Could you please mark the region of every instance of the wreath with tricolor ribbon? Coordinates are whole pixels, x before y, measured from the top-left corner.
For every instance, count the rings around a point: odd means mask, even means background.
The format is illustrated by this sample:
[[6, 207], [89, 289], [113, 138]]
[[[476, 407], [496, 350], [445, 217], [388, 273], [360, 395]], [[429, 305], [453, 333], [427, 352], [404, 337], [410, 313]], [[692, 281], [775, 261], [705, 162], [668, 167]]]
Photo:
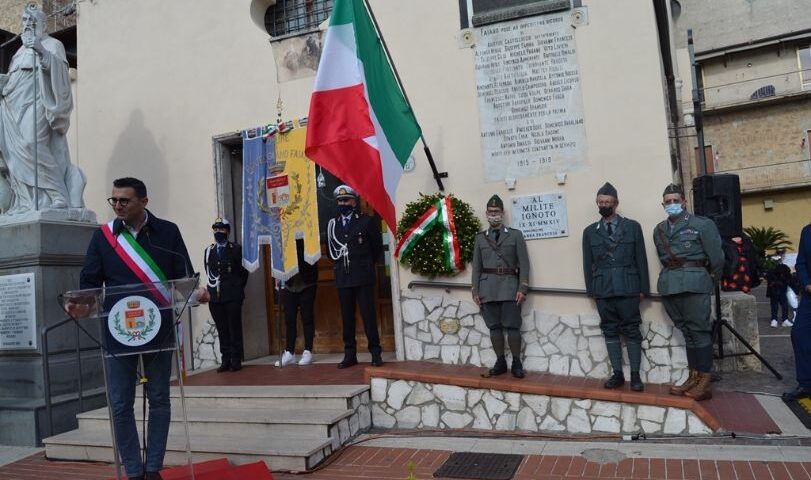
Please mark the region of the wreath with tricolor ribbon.
[[469, 204], [450, 194], [446, 196], [439, 193], [432, 195], [420, 194], [420, 199], [407, 204], [397, 228], [399, 241], [394, 255], [404, 264], [408, 264], [413, 273], [431, 277], [442, 275], [454, 275], [464, 269], [465, 264], [471, 261], [475, 237], [480, 228], [480, 223]]

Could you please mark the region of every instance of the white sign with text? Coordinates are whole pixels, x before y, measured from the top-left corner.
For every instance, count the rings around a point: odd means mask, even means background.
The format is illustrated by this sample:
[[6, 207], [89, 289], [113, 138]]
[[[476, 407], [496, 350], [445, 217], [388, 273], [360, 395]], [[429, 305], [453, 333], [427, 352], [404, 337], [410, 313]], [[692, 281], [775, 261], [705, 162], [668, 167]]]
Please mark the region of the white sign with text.
[[30, 273], [0, 276], [0, 350], [24, 350], [37, 348], [35, 273]]
[[543, 193], [516, 197], [512, 197], [512, 227], [521, 230], [526, 240], [569, 236], [568, 230], [567, 209], [564, 193]]

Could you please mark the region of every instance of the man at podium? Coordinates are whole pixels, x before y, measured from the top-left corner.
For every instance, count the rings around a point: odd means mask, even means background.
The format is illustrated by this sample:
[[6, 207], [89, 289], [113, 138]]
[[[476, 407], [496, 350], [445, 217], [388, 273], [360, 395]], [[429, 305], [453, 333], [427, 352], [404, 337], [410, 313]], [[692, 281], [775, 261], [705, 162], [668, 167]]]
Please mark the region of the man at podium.
[[[107, 199], [117, 218], [95, 231], [88, 248], [80, 278], [80, 288], [87, 289], [146, 283], [151, 283], [152, 279], [171, 280], [192, 276], [193, 268], [177, 224], [156, 217], [146, 208], [148, 201], [146, 185], [140, 180], [127, 177], [114, 180], [111, 197]], [[107, 362], [107, 378], [117, 449], [128, 478], [133, 480], [162, 478], [158, 472], [163, 465], [170, 422], [170, 378], [172, 367], [172, 349], [162, 349], [158, 346], [150, 353], [127, 355], [117, 354]], [[139, 442], [133, 408], [137, 383], [145, 383], [149, 409], [145, 462], [141, 459]], [[200, 302], [208, 302], [208, 293], [204, 288], [194, 292]], [[172, 329], [174, 322], [167, 322]]]

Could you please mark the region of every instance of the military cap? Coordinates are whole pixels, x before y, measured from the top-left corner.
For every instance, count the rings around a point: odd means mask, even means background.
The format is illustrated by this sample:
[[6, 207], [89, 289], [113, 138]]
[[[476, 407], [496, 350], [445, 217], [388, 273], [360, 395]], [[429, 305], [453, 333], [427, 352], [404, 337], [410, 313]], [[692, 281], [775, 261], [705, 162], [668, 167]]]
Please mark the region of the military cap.
[[336, 200], [346, 198], [357, 199], [357, 194], [352, 188], [347, 185], [340, 185], [333, 190], [333, 195]]
[[618, 198], [617, 190], [611, 183], [607, 182], [597, 191], [597, 195], [602, 195], [611, 196], [615, 198]]
[[486, 207], [487, 208], [498, 208], [502, 210], [504, 209], [504, 205], [502, 200], [499, 196], [494, 194], [488, 201]]
[[679, 194], [683, 196], [684, 196], [684, 191], [681, 185], [679, 185], [671, 183], [665, 188], [663, 192], [663, 196], [670, 194]]
[[212, 225], [212, 229], [220, 228], [224, 228], [230, 231], [231, 225], [230, 227], [230, 223], [226, 218], [222, 217], [217, 217]]

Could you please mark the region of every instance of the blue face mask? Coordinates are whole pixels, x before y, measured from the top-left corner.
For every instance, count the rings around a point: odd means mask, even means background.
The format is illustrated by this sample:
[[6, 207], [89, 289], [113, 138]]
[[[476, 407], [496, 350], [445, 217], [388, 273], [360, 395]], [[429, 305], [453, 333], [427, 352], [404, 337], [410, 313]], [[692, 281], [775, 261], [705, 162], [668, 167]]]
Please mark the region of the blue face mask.
[[351, 205], [338, 205], [338, 209], [340, 214], [343, 216], [347, 216], [352, 214], [355, 208]]
[[683, 211], [683, 209], [682, 204], [678, 203], [679, 204], [667, 204], [664, 208], [666, 213], [671, 217], [680, 215]]

